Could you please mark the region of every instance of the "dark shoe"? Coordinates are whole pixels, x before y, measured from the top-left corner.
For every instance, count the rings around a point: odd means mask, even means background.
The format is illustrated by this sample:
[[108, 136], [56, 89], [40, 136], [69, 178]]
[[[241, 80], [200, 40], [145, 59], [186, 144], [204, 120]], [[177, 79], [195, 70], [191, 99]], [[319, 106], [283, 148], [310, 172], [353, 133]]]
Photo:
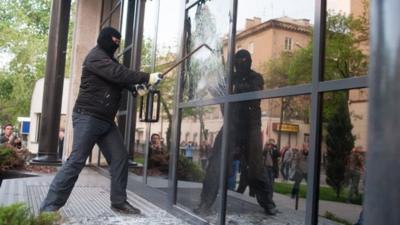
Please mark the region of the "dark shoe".
[[212, 211], [211, 212], [211, 207], [206, 207], [202, 205], [199, 206], [199, 207], [193, 210], [194, 212], [195, 213], [201, 216], [205, 216], [210, 215]]
[[57, 212], [60, 208], [55, 206], [51, 206], [51, 205], [49, 206], [41, 206], [40, 209], [40, 213], [45, 212]]
[[271, 208], [269, 209], [265, 208], [264, 211], [267, 215], [276, 215], [278, 212], [279, 211], [275, 208]]
[[129, 202], [125, 201], [124, 203], [120, 204], [113, 204], [111, 205], [111, 209], [117, 212], [127, 214], [140, 214], [141, 212], [140, 210], [132, 206]]

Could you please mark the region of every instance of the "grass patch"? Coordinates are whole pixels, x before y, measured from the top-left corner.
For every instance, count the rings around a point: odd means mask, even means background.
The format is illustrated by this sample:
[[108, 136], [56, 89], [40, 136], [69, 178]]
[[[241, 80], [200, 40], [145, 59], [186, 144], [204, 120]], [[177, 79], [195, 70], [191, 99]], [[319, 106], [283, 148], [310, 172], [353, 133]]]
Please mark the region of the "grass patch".
[[17, 203], [12, 205], [0, 207], [0, 225], [50, 225], [57, 224], [61, 217], [58, 213], [49, 213], [51, 212], [42, 213], [37, 216], [33, 215], [25, 204], [21, 203]]
[[[347, 203], [348, 189], [343, 189], [339, 198], [336, 197], [336, 194], [334, 190], [330, 187], [329, 187], [324, 186], [320, 187], [320, 192], [319, 199], [322, 200], [337, 202]], [[285, 183], [275, 182], [274, 185], [274, 192], [290, 196], [292, 191], [293, 183]], [[306, 198], [306, 190], [307, 186], [305, 185], [300, 185], [300, 189], [299, 196], [301, 198]], [[362, 196], [358, 196], [350, 203], [361, 205], [362, 203]]]
[[144, 165], [144, 154], [142, 153], [135, 152], [134, 154], [133, 161], [140, 164]]

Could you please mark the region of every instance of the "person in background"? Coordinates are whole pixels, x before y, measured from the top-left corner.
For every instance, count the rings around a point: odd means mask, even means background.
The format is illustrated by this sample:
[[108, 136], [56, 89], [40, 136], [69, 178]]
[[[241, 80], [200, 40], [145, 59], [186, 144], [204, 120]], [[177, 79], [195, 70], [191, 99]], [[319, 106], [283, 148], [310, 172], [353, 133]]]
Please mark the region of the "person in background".
[[185, 148], [185, 157], [190, 161], [194, 160], [193, 159], [193, 149], [192, 142], [188, 142]]
[[149, 147], [149, 153], [148, 157], [149, 159], [149, 163], [148, 168], [152, 169], [156, 169], [162, 172], [167, 172], [168, 170], [168, 163], [169, 157], [162, 144], [160, 135], [156, 133], [155, 133], [151, 135], [151, 139]]
[[61, 160], [63, 154], [64, 138], [65, 134], [65, 130], [64, 128], [60, 128], [59, 130], [59, 134], [58, 149], [58, 156]]
[[287, 181], [289, 178], [289, 174], [292, 162], [293, 157], [293, 153], [292, 150], [289, 145], [285, 145], [282, 149], [281, 154], [281, 167], [280, 171], [282, 175], [284, 181]]
[[127, 201], [128, 155], [124, 145], [123, 138], [114, 120], [121, 103], [122, 91], [126, 89], [141, 95], [146, 94], [148, 87], [157, 85], [162, 79], [160, 73], [149, 74], [145, 72], [133, 71], [122, 65], [113, 57], [120, 44], [122, 35], [113, 27], [106, 27], [101, 30], [97, 40], [97, 46], [90, 50], [83, 63], [81, 82], [78, 96], [76, 100], [72, 115], [73, 127], [73, 139], [72, 150], [67, 160], [52, 181], [47, 194], [40, 207], [40, 211], [57, 211], [64, 206], [69, 197], [81, 171], [84, 167], [87, 159], [95, 144], [98, 145], [108, 164], [111, 177], [110, 197], [112, 210], [122, 213], [131, 214], [137, 214], [141, 212]]
[[9, 123], [9, 124], [4, 125], [2, 129], [3, 129], [3, 131], [0, 137], [0, 144], [4, 145], [5, 146], [10, 146], [18, 148], [22, 148], [21, 141], [13, 132], [14, 129], [12, 124]]
[[297, 149], [293, 151], [295, 152], [294, 159], [294, 165], [295, 171], [293, 179], [294, 179], [294, 183], [292, 189], [291, 197], [294, 198], [299, 194], [300, 188], [300, 183], [304, 178], [307, 183], [307, 165], [308, 153], [309, 149], [307, 144], [303, 144], [302, 150], [298, 151]]
[[364, 163], [365, 159], [364, 156], [364, 152], [362, 148], [362, 146], [356, 146], [352, 151], [350, 155], [348, 166], [348, 173], [350, 189], [348, 194], [347, 201], [350, 202], [352, 201], [354, 196], [358, 196], [359, 194], [359, 184], [362, 176], [364, 172]]
[[202, 168], [205, 172], [208, 163], [208, 159], [210, 152], [210, 145], [206, 142], [208, 141], [203, 140], [200, 145], [199, 151], [200, 155], [201, 165]]

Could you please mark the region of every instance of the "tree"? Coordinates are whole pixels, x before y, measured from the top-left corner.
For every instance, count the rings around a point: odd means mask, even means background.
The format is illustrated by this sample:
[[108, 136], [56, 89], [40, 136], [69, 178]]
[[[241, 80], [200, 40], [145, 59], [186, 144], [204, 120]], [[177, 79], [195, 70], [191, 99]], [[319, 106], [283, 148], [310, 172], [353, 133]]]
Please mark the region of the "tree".
[[[0, 54], [6, 58], [10, 59], [9, 63], [0, 68], [0, 123], [9, 122], [15, 122], [18, 116], [25, 116], [29, 115], [30, 104], [33, 90], [36, 81], [44, 76], [46, 60], [51, 2], [50, 0], [2, 0], [0, 3], [0, 34]], [[72, 39], [72, 31], [73, 21], [71, 19], [69, 33], [69, 43]], [[70, 60], [66, 60], [66, 74], [68, 74]], [[67, 57], [70, 58], [70, 52], [71, 46], [69, 45], [67, 52]], [[72, 8], [76, 5], [73, 1]]]
[[[17, 1], [9, 0], [0, 1], [0, 31], [2, 34], [0, 38], [0, 51], [11, 60], [9, 64], [1, 69], [0, 74], [1, 86], [2, 92], [8, 91], [7, 96], [3, 94], [0, 103], [0, 122], [15, 122], [17, 116], [29, 114], [29, 109], [31, 96], [35, 82], [38, 78], [42, 77], [45, 65], [47, 42], [47, 35], [49, 23], [50, 0], [21, 0]], [[2, 91], [5, 86], [9, 87]]]
[[345, 184], [346, 167], [349, 157], [354, 146], [355, 137], [352, 134], [352, 128], [353, 128], [350, 117], [349, 109], [347, 103], [347, 92], [339, 92], [335, 93], [330, 93], [332, 98], [329, 102], [332, 108], [324, 107], [325, 110], [331, 109], [330, 111], [324, 112], [326, 123], [325, 127], [326, 131], [325, 140], [327, 147], [327, 151], [326, 180], [327, 184], [331, 186], [336, 192], [337, 197], [339, 198], [342, 189]]

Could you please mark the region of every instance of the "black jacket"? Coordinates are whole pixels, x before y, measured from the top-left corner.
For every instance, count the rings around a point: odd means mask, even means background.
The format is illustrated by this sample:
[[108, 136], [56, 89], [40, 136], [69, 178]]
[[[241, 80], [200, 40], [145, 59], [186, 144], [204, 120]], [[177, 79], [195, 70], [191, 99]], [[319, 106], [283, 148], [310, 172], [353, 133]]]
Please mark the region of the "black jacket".
[[[232, 103], [231, 109], [232, 107], [234, 117], [238, 120], [238, 129], [249, 129], [248, 126], [256, 125], [259, 126], [261, 125], [261, 106], [260, 108], [261, 101], [258, 99], [252, 100]], [[258, 73], [252, 70], [250, 70], [248, 74], [243, 75], [243, 74], [234, 73], [232, 78], [233, 88], [233, 92], [234, 94], [250, 92], [263, 90], [264, 82], [262, 76]]]
[[106, 54], [106, 52], [97, 46], [92, 49], [86, 57], [83, 63], [81, 81], [79, 93], [75, 104], [74, 111], [88, 114], [101, 119], [112, 122], [114, 119], [120, 105], [121, 93], [124, 88], [128, 88], [135, 84], [142, 83], [147, 83], [149, 78], [149, 74], [142, 72], [135, 72], [118, 63], [115, 59]]

